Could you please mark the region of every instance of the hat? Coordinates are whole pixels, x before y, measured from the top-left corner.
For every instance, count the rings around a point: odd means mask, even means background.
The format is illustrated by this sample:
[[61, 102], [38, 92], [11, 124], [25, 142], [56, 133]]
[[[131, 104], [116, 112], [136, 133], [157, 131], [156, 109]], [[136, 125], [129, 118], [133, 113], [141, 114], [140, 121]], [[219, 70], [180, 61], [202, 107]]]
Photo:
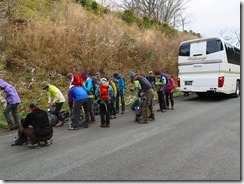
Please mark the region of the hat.
[[107, 82], [107, 79], [106, 78], [102, 78], [101, 81], [102, 82]]
[[41, 84], [41, 86], [44, 90], [45, 89], [49, 87], [49, 83], [47, 81], [43, 81]]
[[30, 102], [29, 108], [38, 108], [38, 104], [34, 102], [32, 102], [31, 104]]
[[153, 74], [153, 71], [149, 71], [149, 74]]
[[97, 72], [96, 71], [95, 76], [100, 76], [100, 74], [101, 73]]
[[130, 75], [131, 80], [136, 74], [135, 72], [131, 72]]
[[71, 78], [73, 74], [72, 73], [68, 73], [67, 76], [69, 78]]
[[81, 78], [85, 80], [88, 78], [88, 73], [84, 72], [81, 74]]

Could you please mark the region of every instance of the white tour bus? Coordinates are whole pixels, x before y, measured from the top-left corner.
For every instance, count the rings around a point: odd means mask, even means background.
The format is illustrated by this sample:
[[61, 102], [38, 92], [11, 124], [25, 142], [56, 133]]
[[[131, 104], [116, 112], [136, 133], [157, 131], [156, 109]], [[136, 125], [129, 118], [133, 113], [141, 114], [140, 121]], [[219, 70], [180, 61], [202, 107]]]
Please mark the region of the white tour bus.
[[236, 97], [238, 97], [240, 93], [240, 49], [225, 41], [222, 38], [215, 37], [211, 38], [203, 38], [186, 41], [182, 42], [180, 45], [178, 60], [178, 86], [180, 91], [188, 93], [192, 92], [200, 96], [204, 95], [205, 93], [212, 92], [228, 94], [232, 94]]

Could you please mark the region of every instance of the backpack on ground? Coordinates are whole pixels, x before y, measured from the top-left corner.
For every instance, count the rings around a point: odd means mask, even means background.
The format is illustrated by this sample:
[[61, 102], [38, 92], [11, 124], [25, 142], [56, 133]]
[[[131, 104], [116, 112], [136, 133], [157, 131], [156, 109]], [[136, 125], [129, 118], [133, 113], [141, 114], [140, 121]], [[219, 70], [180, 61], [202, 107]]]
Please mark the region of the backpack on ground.
[[102, 82], [99, 87], [100, 100], [108, 101], [110, 99], [109, 92], [109, 83], [107, 82]]
[[[28, 142], [28, 138], [25, 134], [23, 130], [23, 128], [19, 128], [18, 131], [17, 139], [15, 140], [14, 144], [10, 145], [13, 146], [19, 146], [25, 143], [27, 144]], [[25, 121], [25, 118], [23, 118], [22, 117], [21, 122]]]

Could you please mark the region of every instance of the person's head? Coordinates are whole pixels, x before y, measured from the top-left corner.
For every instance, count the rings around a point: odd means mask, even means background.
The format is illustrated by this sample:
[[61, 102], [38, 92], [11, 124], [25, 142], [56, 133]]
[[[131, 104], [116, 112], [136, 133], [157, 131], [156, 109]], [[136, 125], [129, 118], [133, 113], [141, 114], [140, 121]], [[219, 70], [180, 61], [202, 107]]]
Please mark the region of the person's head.
[[161, 74], [161, 72], [159, 71], [155, 71], [155, 76], [156, 78], [160, 78]]
[[115, 79], [119, 78], [119, 74], [118, 73], [114, 73], [113, 76], [113, 78], [117, 78]]
[[149, 76], [153, 76], [153, 71], [149, 71]]
[[50, 85], [47, 81], [43, 81], [41, 84], [42, 89], [44, 90], [48, 90], [48, 89]]
[[107, 82], [107, 79], [106, 78], [102, 78], [101, 81], [103, 83]]
[[31, 103], [30, 103], [29, 107], [30, 111], [33, 111], [35, 109], [39, 109], [39, 107], [37, 103], [33, 102]]
[[88, 77], [88, 73], [84, 72], [81, 74], [81, 79], [84, 81], [86, 81]]
[[67, 76], [68, 79], [71, 80], [73, 76], [73, 74], [72, 73], [68, 73]]
[[101, 79], [100, 74], [99, 72], [96, 72], [95, 75], [98, 81], [99, 80]]
[[138, 74], [134, 73], [136, 72], [131, 72], [129, 76], [131, 80], [132, 84], [137, 78]]

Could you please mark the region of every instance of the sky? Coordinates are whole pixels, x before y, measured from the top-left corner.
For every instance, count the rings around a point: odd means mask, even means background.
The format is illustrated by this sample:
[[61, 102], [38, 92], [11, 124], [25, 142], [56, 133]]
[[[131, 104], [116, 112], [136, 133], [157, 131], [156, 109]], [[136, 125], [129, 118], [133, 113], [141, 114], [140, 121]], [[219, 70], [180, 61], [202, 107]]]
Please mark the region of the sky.
[[186, 4], [186, 9], [183, 14], [190, 20], [190, 23], [185, 26], [186, 31], [192, 30], [193, 32], [200, 33], [202, 37], [221, 36], [221, 31], [224, 31], [226, 36], [233, 34], [233, 30], [240, 30], [240, 0], [191, 0]]

